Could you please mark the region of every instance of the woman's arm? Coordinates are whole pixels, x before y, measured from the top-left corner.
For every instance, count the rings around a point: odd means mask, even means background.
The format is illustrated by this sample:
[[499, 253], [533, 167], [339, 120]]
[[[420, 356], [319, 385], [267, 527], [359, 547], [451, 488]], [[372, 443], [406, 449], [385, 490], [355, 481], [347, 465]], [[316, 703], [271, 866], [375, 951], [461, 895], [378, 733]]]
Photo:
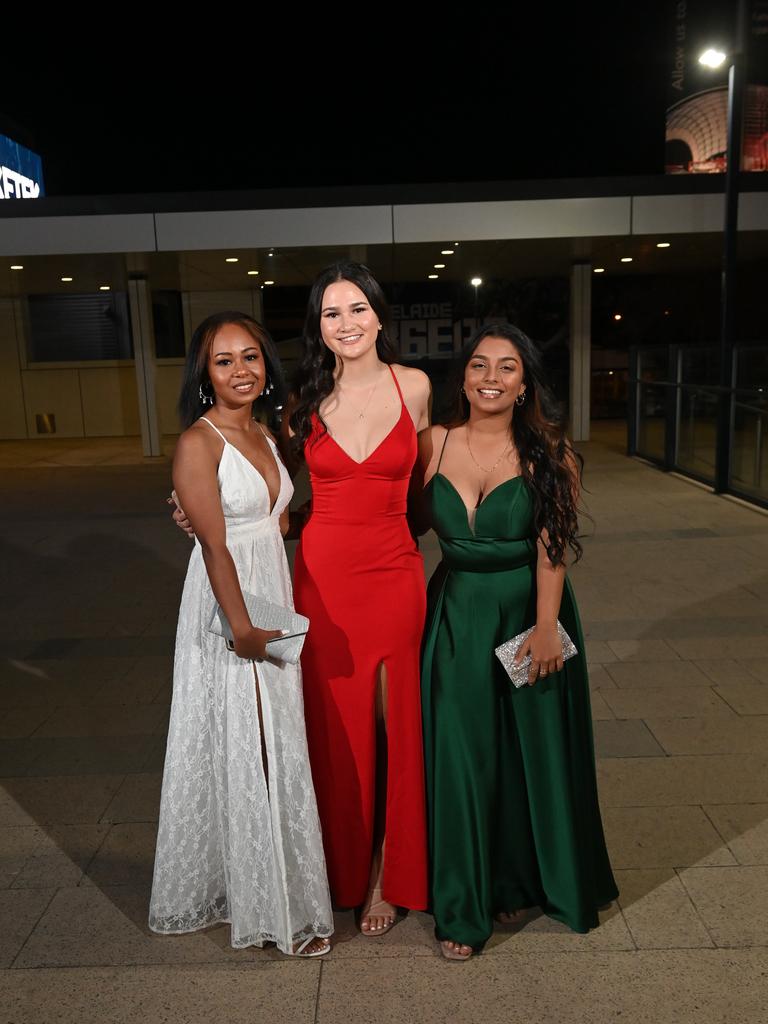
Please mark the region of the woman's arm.
[[397, 377], [403, 392], [403, 399], [414, 423], [417, 434], [418, 452], [409, 483], [407, 520], [412, 534], [416, 538], [428, 530], [430, 525], [423, 497], [426, 468], [430, 460], [424, 453], [431, 448], [430, 420], [432, 391], [429, 379], [421, 370], [397, 365]]
[[426, 485], [435, 473], [447, 431], [445, 427], [436, 425], [428, 427], [419, 433], [417, 440], [418, 444], [418, 453], [411, 479], [409, 494], [409, 524], [415, 538], [431, 529], [431, 519], [424, 492]]
[[[521, 662], [529, 652], [531, 656], [531, 667], [529, 673], [529, 682], [533, 683], [539, 678], [563, 668], [562, 647], [557, 628], [557, 624], [566, 574], [566, 567], [564, 562], [556, 566], [552, 564], [547, 552], [549, 538], [545, 530], [537, 541], [537, 561], [536, 574], [537, 596], [536, 623], [534, 630], [518, 653], [516, 661]], [[570, 474], [574, 503], [578, 501], [579, 487], [578, 464], [570, 452], [566, 456], [565, 464]]]
[[217, 456], [214, 439], [205, 437], [197, 430], [191, 428], [179, 438], [173, 464], [173, 482], [179, 503], [184, 510], [201, 547], [204, 561], [213, 592], [232, 630], [236, 655], [250, 660], [266, 658], [265, 643], [281, 634], [280, 630], [263, 630], [252, 625], [243, 597], [233, 559], [226, 545], [226, 528], [218, 490], [217, 473]]
[[559, 670], [563, 668], [562, 647], [557, 628], [557, 621], [561, 603], [566, 571], [564, 563], [554, 567], [548, 556], [546, 547], [547, 539], [545, 535], [537, 540], [537, 559], [536, 574], [537, 600], [535, 629], [524, 645], [517, 659], [522, 660], [527, 653], [531, 653], [531, 667], [529, 673], [529, 682], [533, 683], [538, 678]]

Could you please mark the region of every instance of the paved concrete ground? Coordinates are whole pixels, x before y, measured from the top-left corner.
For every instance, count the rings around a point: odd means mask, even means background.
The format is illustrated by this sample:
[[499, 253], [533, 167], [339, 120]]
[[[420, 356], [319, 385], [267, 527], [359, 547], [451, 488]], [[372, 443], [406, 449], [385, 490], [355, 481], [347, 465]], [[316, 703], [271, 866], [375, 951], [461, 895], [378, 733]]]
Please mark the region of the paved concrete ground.
[[[622, 899], [604, 913], [602, 928], [582, 937], [540, 916], [518, 932], [497, 933], [485, 953], [464, 966], [439, 958], [428, 915], [412, 914], [383, 939], [357, 936], [350, 914], [339, 915], [335, 949], [325, 961], [289, 961], [272, 951], [231, 951], [226, 926], [179, 939], [151, 936], [146, 920], [170, 683], [173, 630], [188, 546], [165, 515], [168, 462], [142, 463], [135, 441], [2, 443], [2, 683], [0, 693], [0, 1022], [101, 1021], [245, 1022], [432, 1021], [685, 1022], [763, 1022], [768, 1001], [768, 517], [623, 457], [611, 433], [586, 446], [588, 501], [593, 518], [584, 561], [572, 572], [589, 642], [603, 816]], [[426, 543], [426, 562], [434, 565], [434, 543]]]

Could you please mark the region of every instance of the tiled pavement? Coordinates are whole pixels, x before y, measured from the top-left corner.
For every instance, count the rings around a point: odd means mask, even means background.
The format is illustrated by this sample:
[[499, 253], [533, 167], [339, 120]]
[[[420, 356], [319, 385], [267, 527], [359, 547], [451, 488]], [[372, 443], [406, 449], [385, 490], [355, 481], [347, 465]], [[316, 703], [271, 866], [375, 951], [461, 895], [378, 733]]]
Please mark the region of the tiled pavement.
[[[290, 962], [273, 951], [232, 951], [226, 926], [179, 939], [150, 936], [146, 915], [169, 695], [173, 630], [188, 546], [165, 514], [168, 462], [141, 463], [134, 441], [0, 443], [3, 471], [0, 732], [0, 1022], [99, 1021], [247, 1022], [430, 1021], [687, 1022], [764, 1022], [768, 995], [768, 517], [623, 457], [609, 436], [585, 446], [587, 499], [592, 518], [584, 561], [572, 571], [588, 641], [603, 814], [622, 898], [603, 914], [602, 928], [582, 937], [540, 916], [516, 933], [498, 932], [484, 954], [465, 965], [444, 963], [437, 953], [428, 916], [413, 913], [383, 939], [356, 935], [350, 915], [339, 915], [335, 948], [326, 961]], [[434, 543], [424, 545], [427, 566], [435, 564]]]

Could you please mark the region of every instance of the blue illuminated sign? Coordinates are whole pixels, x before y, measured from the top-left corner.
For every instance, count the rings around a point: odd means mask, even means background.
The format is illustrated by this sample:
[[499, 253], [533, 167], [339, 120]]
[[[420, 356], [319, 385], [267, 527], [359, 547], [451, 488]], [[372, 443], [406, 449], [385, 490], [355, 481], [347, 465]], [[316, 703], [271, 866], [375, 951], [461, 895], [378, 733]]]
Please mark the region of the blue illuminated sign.
[[24, 199], [37, 198], [44, 195], [42, 164], [41, 157], [7, 137], [0, 134], [0, 199], [20, 198]]

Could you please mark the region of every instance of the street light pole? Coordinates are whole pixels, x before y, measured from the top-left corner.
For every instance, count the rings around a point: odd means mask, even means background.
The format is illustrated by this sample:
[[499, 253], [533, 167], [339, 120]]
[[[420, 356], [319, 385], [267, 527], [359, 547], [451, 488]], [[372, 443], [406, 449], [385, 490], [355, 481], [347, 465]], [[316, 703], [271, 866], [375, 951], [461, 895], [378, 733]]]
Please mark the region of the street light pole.
[[728, 109], [723, 254], [721, 276], [721, 306], [719, 360], [719, 386], [715, 462], [715, 493], [723, 493], [729, 487], [733, 425], [731, 388], [734, 382], [735, 286], [737, 267], [739, 180], [741, 166], [743, 114], [746, 73], [746, 44], [747, 0], [739, 0], [736, 16], [736, 27], [728, 78]]

